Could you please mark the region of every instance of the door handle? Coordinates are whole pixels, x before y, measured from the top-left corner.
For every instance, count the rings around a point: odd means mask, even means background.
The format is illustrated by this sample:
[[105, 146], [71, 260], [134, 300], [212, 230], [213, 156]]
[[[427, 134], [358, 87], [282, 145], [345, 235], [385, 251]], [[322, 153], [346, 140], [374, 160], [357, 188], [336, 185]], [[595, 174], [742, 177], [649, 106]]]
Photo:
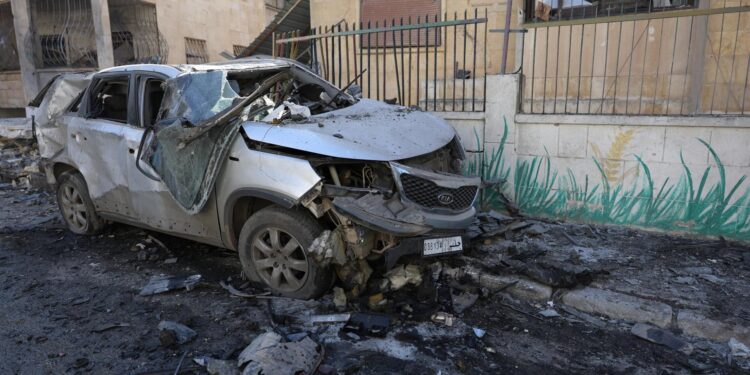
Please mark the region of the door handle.
[[133, 148], [128, 148], [129, 155], [130, 154], [135, 154], [135, 149]]

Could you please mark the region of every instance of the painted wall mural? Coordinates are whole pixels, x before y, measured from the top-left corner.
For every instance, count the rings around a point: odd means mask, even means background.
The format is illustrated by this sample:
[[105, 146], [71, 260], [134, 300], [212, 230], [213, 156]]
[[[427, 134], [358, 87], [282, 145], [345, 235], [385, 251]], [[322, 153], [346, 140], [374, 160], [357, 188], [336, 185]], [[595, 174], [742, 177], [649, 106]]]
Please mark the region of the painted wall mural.
[[[638, 167], [625, 171], [623, 175], [633, 175], [630, 179], [621, 178], [623, 173], [609, 160], [624, 159], [627, 143], [633, 139], [633, 130], [618, 133], [606, 154], [592, 145], [591, 173], [577, 178], [571, 170], [559, 171], [552, 165], [549, 155], [516, 160], [511, 167], [506, 146], [508, 126], [506, 121], [500, 143], [495, 149], [476, 154], [465, 166], [467, 173], [482, 176], [485, 180], [506, 181], [503, 193], [526, 214], [543, 216], [566, 220], [609, 224], [632, 225], [669, 231], [681, 231], [750, 241], [750, 190], [745, 182], [747, 176], [740, 177], [736, 182], [729, 184], [720, 156], [705, 140], [697, 139], [708, 151], [713, 162], [702, 170], [691, 170], [680, 154], [682, 173], [677, 181], [666, 178], [658, 186], [659, 176], [653, 176], [649, 167], [638, 155], [634, 155]], [[484, 191], [481, 203], [487, 207], [504, 208], [498, 191]]]

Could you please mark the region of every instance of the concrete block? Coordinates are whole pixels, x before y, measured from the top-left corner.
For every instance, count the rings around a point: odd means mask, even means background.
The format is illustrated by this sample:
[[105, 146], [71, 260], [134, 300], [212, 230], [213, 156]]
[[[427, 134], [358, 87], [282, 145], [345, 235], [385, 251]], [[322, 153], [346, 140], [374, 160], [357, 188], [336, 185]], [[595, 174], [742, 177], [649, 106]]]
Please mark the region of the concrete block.
[[462, 114], [473, 115], [472, 113], [448, 112], [436, 112], [435, 114], [442, 117], [453, 126], [460, 138], [464, 147], [468, 151], [481, 151], [484, 140], [485, 129], [484, 116], [477, 118], [473, 118], [470, 116], [461, 116]]
[[487, 89], [486, 108], [485, 114], [486, 116], [486, 133], [487, 141], [495, 142], [499, 142], [504, 133], [505, 126], [506, 122], [508, 126], [508, 136], [506, 142], [511, 143], [515, 143], [514, 137], [516, 124], [514, 119], [517, 112], [518, 102], [518, 98], [520, 87], [518, 75], [491, 75], [486, 78]]
[[588, 133], [588, 126], [584, 125], [561, 125], [559, 128], [559, 143], [558, 156], [563, 157], [585, 158], [587, 154], [587, 145], [588, 141], [587, 137]]
[[513, 275], [499, 275], [483, 273], [471, 267], [462, 268], [444, 269], [443, 274], [456, 279], [460, 279], [461, 277], [468, 276], [483, 287], [493, 290], [497, 290], [504, 289], [505, 291], [518, 298], [534, 301], [549, 301], [552, 295], [552, 287], [521, 277]]
[[[725, 166], [737, 166], [741, 167], [750, 166], [750, 153], [747, 152], [747, 145], [750, 138], [750, 129], [731, 129], [724, 128], [720, 129], [713, 129], [712, 131], [710, 143], [712, 147], [717, 153]], [[709, 157], [709, 164], [715, 164], [713, 158]]]
[[645, 161], [661, 161], [663, 153], [664, 143], [664, 127], [651, 127], [639, 126], [639, 127], [611, 125], [602, 124], [589, 126], [588, 137], [591, 152], [589, 155], [601, 158], [605, 158], [617, 160], [636, 160], [632, 155], [637, 155]]
[[730, 324], [710, 319], [695, 311], [687, 310], [678, 311], [677, 318], [677, 327], [687, 334], [694, 336], [721, 342], [726, 342], [733, 337], [739, 341], [746, 345], [750, 345], [750, 328], [743, 326]]
[[517, 153], [524, 155], [535, 155], [546, 156], [548, 152], [550, 156], [558, 156], [558, 136], [559, 126], [552, 124], [524, 124], [517, 127]]
[[589, 287], [565, 293], [562, 298], [562, 302], [567, 305], [581, 311], [633, 322], [647, 322], [663, 328], [670, 325], [672, 317], [672, 308], [668, 305], [661, 303], [606, 290]]
[[670, 163], [680, 163], [680, 151], [686, 163], [691, 164], [704, 164], [708, 163], [708, 149], [697, 139], [702, 139], [708, 142], [711, 136], [711, 131], [707, 128], [679, 127], [667, 127], [664, 146], [664, 154], [663, 161]]
[[550, 300], [552, 293], [552, 287], [528, 279], [516, 276], [508, 276], [483, 274], [478, 277], [478, 283], [482, 286], [492, 290], [498, 290], [507, 286], [515, 281], [515, 285], [509, 287], [505, 290], [515, 297], [527, 300], [538, 301], [546, 301]]

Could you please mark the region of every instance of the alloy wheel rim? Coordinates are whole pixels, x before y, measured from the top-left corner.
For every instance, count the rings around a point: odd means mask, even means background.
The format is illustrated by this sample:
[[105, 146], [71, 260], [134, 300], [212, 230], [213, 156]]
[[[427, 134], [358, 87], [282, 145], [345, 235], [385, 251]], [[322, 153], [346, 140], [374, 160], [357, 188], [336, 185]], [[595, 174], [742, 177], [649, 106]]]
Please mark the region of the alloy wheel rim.
[[288, 292], [296, 291], [304, 285], [309, 273], [309, 264], [304, 249], [297, 239], [287, 232], [278, 228], [268, 227], [257, 233], [252, 240], [251, 247], [251, 257], [256, 271], [266, 284], [277, 290]]
[[69, 225], [80, 231], [84, 231], [87, 226], [87, 222], [86, 207], [80, 194], [75, 187], [70, 184], [65, 184], [62, 189], [62, 193], [60, 197], [63, 214]]

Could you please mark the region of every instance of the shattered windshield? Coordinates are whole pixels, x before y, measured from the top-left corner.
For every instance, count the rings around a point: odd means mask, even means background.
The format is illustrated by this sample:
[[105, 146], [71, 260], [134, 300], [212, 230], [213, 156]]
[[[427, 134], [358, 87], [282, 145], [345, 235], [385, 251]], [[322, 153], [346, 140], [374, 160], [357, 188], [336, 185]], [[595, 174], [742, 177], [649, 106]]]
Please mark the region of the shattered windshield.
[[[241, 115], [244, 120], [278, 123], [288, 120], [297, 121], [303, 120], [313, 115], [349, 106], [356, 101], [353, 97], [310, 72], [297, 66], [255, 70], [224, 70], [189, 72], [168, 81], [166, 99], [162, 106], [161, 119], [181, 119], [191, 126], [199, 126], [221, 121], [217, 121], [222, 115], [231, 114], [226, 120]], [[277, 79], [280, 72], [288, 72], [287, 76], [282, 79]], [[273, 84], [267, 84], [270, 79], [275, 77]]]
[[232, 88], [227, 80], [227, 71], [208, 71], [206, 72], [195, 72], [181, 75], [168, 82], [168, 94], [162, 108], [164, 112], [161, 118], [181, 118], [192, 124], [198, 124], [213, 117], [232, 106], [234, 100], [239, 97], [239, 93]]

